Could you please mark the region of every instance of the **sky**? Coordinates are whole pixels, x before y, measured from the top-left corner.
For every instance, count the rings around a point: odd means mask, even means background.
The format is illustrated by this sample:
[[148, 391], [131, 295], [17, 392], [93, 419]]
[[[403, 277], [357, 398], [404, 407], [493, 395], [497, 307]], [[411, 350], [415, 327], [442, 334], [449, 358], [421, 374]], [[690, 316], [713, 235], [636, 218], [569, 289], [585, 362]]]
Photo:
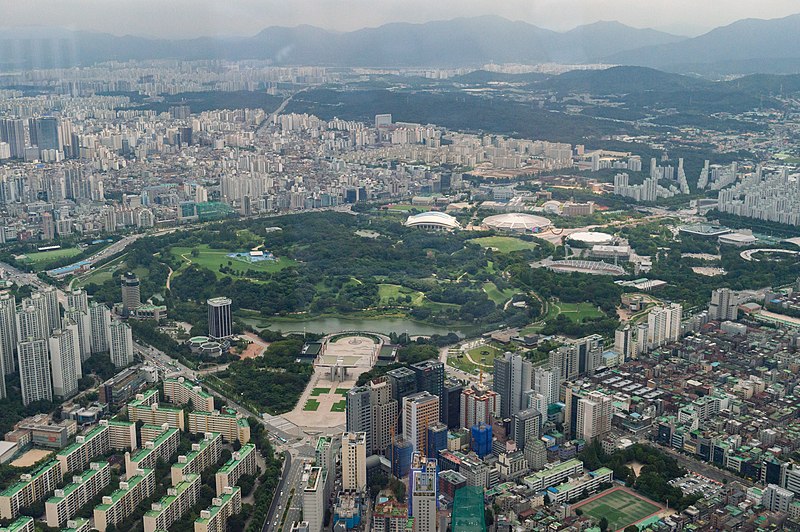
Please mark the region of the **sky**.
[[522, 20], [545, 28], [561, 31], [601, 20], [615, 20], [634, 27], [649, 27], [682, 35], [693, 36], [743, 18], [779, 18], [800, 12], [800, 3], [796, 0], [62, 0], [0, 0], [0, 27], [54, 26], [122, 35], [127, 34], [151, 37], [184, 38], [203, 36], [253, 35], [267, 26], [293, 26], [308, 24], [338, 31], [347, 31], [394, 22], [422, 22], [466, 16], [497, 15], [513, 20]]

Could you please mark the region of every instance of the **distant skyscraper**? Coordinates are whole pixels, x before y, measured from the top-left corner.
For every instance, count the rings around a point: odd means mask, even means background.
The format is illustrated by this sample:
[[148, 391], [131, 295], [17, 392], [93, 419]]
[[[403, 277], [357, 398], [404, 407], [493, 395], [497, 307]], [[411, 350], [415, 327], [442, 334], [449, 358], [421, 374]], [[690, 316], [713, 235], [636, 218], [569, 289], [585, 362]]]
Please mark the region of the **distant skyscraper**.
[[[440, 360], [428, 360], [411, 365], [411, 369], [415, 372], [416, 380], [416, 388], [417, 392], [427, 391], [440, 398], [440, 404], [444, 403], [442, 399], [444, 392], [444, 380], [445, 376], [444, 365]], [[440, 421], [444, 421], [446, 414], [445, 412], [440, 412], [441, 417]]]
[[208, 310], [208, 316], [209, 336], [215, 339], [222, 339], [230, 337], [232, 333], [231, 299], [224, 297], [218, 297], [207, 300]]
[[426, 391], [407, 396], [403, 400], [403, 434], [406, 439], [410, 440], [415, 451], [425, 452], [427, 448], [427, 430], [429, 425], [439, 421], [439, 400], [438, 396], [433, 395]]
[[111, 338], [110, 347], [110, 358], [115, 367], [124, 367], [133, 363], [133, 341], [131, 328], [126, 322], [116, 321], [110, 325], [110, 334]]
[[53, 117], [32, 118], [30, 125], [30, 130], [31, 144], [38, 146], [40, 153], [44, 150], [62, 150], [62, 144], [59, 132], [59, 122], [57, 118]]
[[82, 375], [77, 324], [65, 319], [64, 327], [53, 332], [48, 341], [50, 354], [51, 372], [53, 384], [53, 395], [59, 398], [64, 399], [71, 397], [78, 392], [78, 380]]
[[392, 125], [392, 114], [376, 114], [375, 117], [375, 128], [388, 127]]
[[48, 212], [44, 212], [41, 216], [41, 223], [42, 239], [47, 241], [55, 239], [55, 224], [52, 213]]
[[3, 373], [5, 375], [15, 372], [16, 368], [16, 359], [14, 355], [17, 341], [17, 335], [16, 302], [14, 296], [9, 293], [5, 292], [0, 294], [0, 355], [2, 355]]
[[361, 492], [365, 490], [367, 485], [366, 470], [367, 445], [366, 438], [366, 434], [362, 432], [357, 433], [349, 432], [345, 432], [342, 436], [341, 451], [342, 449], [342, 489], [348, 491]]
[[464, 386], [457, 380], [447, 378], [444, 383], [444, 388], [443, 395], [441, 399], [440, 407], [447, 419], [443, 421], [449, 429], [456, 429], [460, 427], [461, 396]]
[[43, 338], [26, 340], [19, 342], [17, 347], [18, 353], [18, 362], [23, 404], [27, 405], [38, 400], [45, 400], [52, 401], [53, 397], [51, 383], [51, 374], [48, 353], [48, 341]]
[[712, 320], [726, 321], [727, 320], [736, 320], [738, 316], [738, 298], [736, 293], [727, 288], [721, 288], [712, 291], [711, 297], [711, 301], [709, 305], [709, 318]]
[[102, 353], [109, 353], [111, 341], [111, 319], [110, 310], [104, 304], [93, 301], [89, 307], [91, 343], [90, 347], [92, 355]]
[[523, 408], [522, 400], [523, 393], [531, 388], [533, 365], [519, 354], [505, 353], [503, 357], [494, 358], [494, 380], [493, 385], [494, 389], [501, 397], [501, 417], [508, 418]]
[[121, 278], [122, 305], [123, 309], [123, 314], [126, 315], [141, 306], [140, 282], [137, 276], [130, 272], [126, 272]]
[[45, 335], [49, 336], [52, 332], [60, 327], [61, 323], [60, 308], [57, 295], [57, 291], [52, 285], [39, 290], [31, 295], [30, 300], [32, 304], [42, 312], [42, 322], [44, 327]]
[[0, 140], [8, 143], [10, 147], [10, 151], [11, 157], [20, 159], [24, 158], [26, 145], [25, 140], [25, 122], [20, 119], [4, 119], [0, 121]]

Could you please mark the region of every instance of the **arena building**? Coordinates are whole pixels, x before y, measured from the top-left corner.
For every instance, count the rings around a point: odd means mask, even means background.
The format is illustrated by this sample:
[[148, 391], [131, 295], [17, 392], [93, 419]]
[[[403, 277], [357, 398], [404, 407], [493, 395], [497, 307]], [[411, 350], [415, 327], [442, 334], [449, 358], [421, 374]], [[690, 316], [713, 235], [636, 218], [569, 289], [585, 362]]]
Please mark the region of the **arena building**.
[[490, 216], [483, 220], [483, 224], [489, 228], [499, 231], [521, 233], [535, 233], [551, 226], [551, 221], [547, 218], [530, 214], [520, 213], [509, 213]]
[[608, 233], [598, 232], [581, 231], [570, 234], [567, 238], [568, 242], [572, 245], [587, 247], [592, 247], [596, 245], [610, 245], [614, 241], [614, 237]]
[[412, 227], [425, 229], [444, 230], [454, 230], [462, 228], [459, 223], [453, 216], [442, 212], [434, 211], [430, 211], [410, 216], [404, 224], [408, 227]]

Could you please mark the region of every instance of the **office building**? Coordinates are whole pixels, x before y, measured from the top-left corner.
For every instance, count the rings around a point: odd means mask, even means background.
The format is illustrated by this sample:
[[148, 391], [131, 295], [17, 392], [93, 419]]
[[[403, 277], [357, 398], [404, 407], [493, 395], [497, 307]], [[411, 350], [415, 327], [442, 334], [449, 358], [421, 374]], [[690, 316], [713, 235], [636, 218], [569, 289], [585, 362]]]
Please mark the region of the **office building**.
[[321, 532], [324, 522], [325, 513], [327, 502], [325, 495], [325, 472], [319, 467], [313, 467], [307, 464], [301, 478], [303, 519], [308, 523], [308, 528], [309, 532]]
[[103, 532], [110, 526], [122, 522], [138, 507], [141, 502], [152, 496], [156, 485], [154, 469], [140, 469], [129, 475], [125, 481], [119, 483], [119, 488], [109, 495], [102, 498], [102, 503], [95, 507], [93, 512], [96, 530]]
[[377, 503], [372, 514], [372, 532], [406, 532], [408, 523], [408, 508], [406, 504], [402, 504], [392, 498], [386, 501]]
[[664, 307], [657, 307], [650, 311], [647, 322], [648, 328], [648, 348], [650, 349], [661, 346], [670, 342], [676, 341], [680, 338], [681, 332], [682, 308], [680, 304], [674, 303]]
[[[532, 387], [533, 391], [544, 396], [545, 400], [548, 406], [559, 401], [559, 391], [561, 383], [559, 369], [538, 367], [534, 369], [533, 378], [533, 383]], [[528, 407], [531, 405], [524, 405]]]
[[789, 507], [793, 501], [794, 497], [794, 493], [775, 484], [770, 484], [762, 491], [761, 504], [767, 509], [774, 512], [781, 512], [785, 513], [789, 511]]
[[65, 320], [63, 329], [58, 329], [52, 333], [48, 341], [49, 347], [51, 371], [54, 396], [61, 399], [66, 399], [78, 393], [78, 380], [82, 377], [82, 373], [77, 324]]
[[110, 352], [111, 342], [111, 314], [109, 309], [104, 304], [93, 301], [89, 304], [90, 327], [90, 346], [91, 354], [102, 354]]
[[593, 391], [578, 400], [577, 407], [577, 420], [576, 424], [575, 437], [590, 442], [596, 439], [604, 436], [610, 432], [611, 427], [612, 405], [612, 397], [598, 391]]
[[[411, 369], [414, 371], [416, 380], [416, 391], [421, 392], [426, 391], [440, 398], [440, 405], [444, 394], [444, 376], [445, 378], [444, 364], [438, 360], [428, 360], [411, 365]], [[440, 421], [444, 421], [443, 417], [446, 413], [440, 413]]]
[[392, 398], [391, 386], [387, 377], [379, 377], [368, 384], [370, 392], [370, 400], [372, 411], [371, 437], [367, 436], [368, 443], [371, 439], [372, 449], [367, 449], [368, 455], [376, 453], [384, 454], [391, 444], [392, 434], [396, 431], [398, 415], [398, 402]]
[[494, 375], [493, 390], [499, 394], [501, 399], [500, 404], [502, 418], [508, 418], [526, 406], [522, 404], [523, 393], [531, 388], [533, 368], [531, 363], [520, 355], [506, 352], [503, 356], [494, 358]]
[[362, 433], [366, 434], [367, 455], [373, 454], [373, 440], [374, 436], [373, 425], [373, 408], [372, 404], [371, 391], [368, 386], [357, 386], [348, 390], [346, 397], [346, 429], [348, 433]]
[[191, 474], [199, 474], [219, 460], [222, 448], [222, 439], [220, 433], [206, 433], [201, 441], [197, 443], [192, 443], [191, 451], [185, 455], [179, 455], [176, 462], [171, 466], [171, 475], [172, 485], [176, 486]]
[[224, 532], [227, 528], [227, 519], [233, 515], [240, 513], [242, 508], [241, 499], [241, 489], [237, 486], [226, 486], [222, 494], [214, 498], [210, 507], [200, 512], [200, 517], [194, 521], [194, 532]]
[[82, 507], [109, 485], [111, 476], [109, 462], [93, 462], [88, 469], [81, 474], [73, 477], [72, 483], [60, 489], [56, 489], [53, 496], [45, 502], [46, 521], [48, 526], [55, 528], [65, 525], [68, 520], [73, 518]]
[[185, 480], [176, 486], [167, 489], [167, 494], [160, 501], [152, 503], [151, 510], [145, 513], [143, 518], [144, 532], [155, 532], [159, 530], [168, 530], [170, 526], [191, 510], [196, 503], [199, 495], [202, 482], [199, 474], [186, 475]]
[[427, 448], [427, 428], [433, 423], [439, 421], [439, 397], [425, 391], [414, 394], [408, 396], [403, 399], [403, 434], [405, 438], [411, 441], [414, 451], [424, 452]]
[[471, 450], [476, 453], [478, 457], [482, 458], [491, 453], [492, 449], [493, 431], [492, 426], [484, 423], [480, 423], [470, 428], [471, 438]]
[[180, 405], [193, 404], [193, 410], [210, 411], [214, 411], [214, 401], [213, 396], [206, 392], [199, 386], [187, 380], [182, 376], [177, 378], [168, 378], [163, 380], [163, 390], [165, 400], [173, 404]]
[[209, 336], [217, 340], [230, 337], [233, 333], [232, 328], [231, 299], [224, 297], [218, 297], [207, 300]]
[[60, 128], [58, 119], [54, 117], [41, 117], [31, 119], [29, 123], [29, 128], [31, 144], [39, 148], [39, 154], [43, 151], [50, 150], [60, 151], [62, 148], [62, 143], [60, 135]]
[[726, 321], [735, 321], [738, 316], [738, 297], [736, 293], [727, 288], [721, 288], [712, 291], [711, 298], [709, 305], [709, 317], [711, 320]]
[[217, 432], [221, 433], [224, 440], [230, 442], [238, 440], [242, 444], [247, 444], [250, 440], [250, 428], [247, 419], [238, 415], [232, 411], [219, 411], [215, 410], [210, 412], [198, 411], [188, 413], [188, 420], [189, 424], [188, 431], [193, 434], [209, 432]]
[[517, 445], [518, 449], [524, 451], [528, 441], [532, 438], [538, 438], [540, 434], [541, 420], [541, 415], [538, 410], [531, 408], [519, 412], [512, 417], [512, 436]]
[[121, 284], [122, 306], [123, 315], [128, 315], [135, 310], [141, 305], [140, 282], [137, 276], [131, 272], [126, 272], [121, 278]]
[[[130, 477], [137, 474], [137, 470], [141, 470], [154, 469], [157, 462], [160, 459], [164, 461], [168, 460], [177, 450], [180, 439], [180, 435], [178, 429], [161, 427], [162, 432], [152, 440], [146, 440], [142, 445], [140, 450], [132, 456], [129, 452], [125, 454], [125, 466], [126, 474]], [[143, 430], [142, 439], [146, 438]]]
[[[387, 372], [386, 376], [389, 380], [392, 390], [392, 396], [397, 402], [399, 407], [402, 406], [404, 397], [417, 392], [416, 385], [416, 374], [411, 370], [405, 367], [400, 367]], [[397, 423], [403, 423], [400, 418]], [[400, 414], [402, 417], [402, 410]]]
[[[0, 351], [3, 374], [7, 375], [16, 371], [16, 359], [14, 355], [17, 342], [17, 330], [16, 301], [13, 295], [7, 292], [2, 292], [0, 295]], [[5, 397], [5, 383], [0, 388], [3, 398]]]
[[341, 448], [341, 437], [321, 436], [318, 437], [315, 449], [315, 465], [322, 468], [326, 475], [326, 493], [331, 493], [336, 475], [336, 459]]
[[216, 491], [217, 496], [221, 496], [225, 487], [230, 486], [235, 486], [240, 478], [244, 475], [256, 475], [258, 471], [256, 460], [256, 452], [254, 444], [249, 443], [242, 446], [238, 451], [234, 451], [231, 457], [215, 474]]
[[17, 343], [18, 356], [18, 366], [19, 370], [23, 404], [27, 405], [35, 401], [43, 400], [52, 401], [53, 397], [51, 382], [50, 362], [48, 355], [48, 341], [44, 339], [31, 339]]
[[460, 423], [461, 402], [460, 398], [464, 388], [463, 384], [457, 380], [448, 378], [444, 383], [444, 391], [441, 400], [440, 406], [446, 417], [443, 421], [449, 429], [456, 429], [461, 428]]
[[110, 346], [110, 358], [115, 367], [119, 368], [128, 366], [133, 363], [133, 342], [132, 331], [130, 327], [127, 323], [116, 320], [110, 325], [110, 335], [111, 339]]
[[433, 458], [438, 458], [440, 451], [447, 450], [448, 432], [447, 426], [441, 422], [431, 424], [428, 428], [426, 456]]
[[346, 491], [357, 492], [363, 492], [366, 488], [367, 484], [366, 471], [366, 456], [367, 438], [365, 433], [344, 432], [342, 436], [341, 443], [341, 448], [342, 456], [341, 460], [342, 466], [342, 489]]
[[469, 428], [479, 423], [484, 423], [491, 424], [494, 418], [500, 417], [501, 409], [501, 398], [499, 394], [491, 390], [485, 385], [474, 383], [462, 392], [460, 398], [460, 417], [459, 428]]
[[438, 483], [436, 459], [425, 459], [416, 455], [412, 460], [412, 466], [409, 481], [409, 516], [413, 518], [413, 532], [436, 532], [437, 526]]
[[15, 519], [20, 513], [20, 509], [29, 507], [42, 499], [54, 490], [62, 482], [62, 474], [59, 462], [54, 460], [43, 464], [31, 472], [21, 474], [19, 480], [0, 492], [0, 519]]

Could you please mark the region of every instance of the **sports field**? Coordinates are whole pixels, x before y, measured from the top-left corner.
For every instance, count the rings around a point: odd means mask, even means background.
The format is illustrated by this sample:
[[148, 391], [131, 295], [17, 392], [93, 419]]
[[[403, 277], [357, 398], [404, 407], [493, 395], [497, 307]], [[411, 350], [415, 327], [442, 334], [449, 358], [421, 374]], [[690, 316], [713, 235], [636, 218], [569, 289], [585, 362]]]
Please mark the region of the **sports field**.
[[571, 506], [570, 510], [574, 512], [578, 508], [582, 509], [583, 515], [590, 516], [598, 520], [604, 517], [608, 520], [610, 530], [620, 530], [660, 511], [662, 507], [653, 502], [630, 491], [624, 487], [613, 488], [586, 500]]
[[493, 236], [491, 237], [483, 237], [470, 240], [470, 242], [477, 244], [485, 248], [492, 248], [501, 253], [509, 253], [514, 251], [535, 249], [537, 247], [537, 243], [526, 241], [515, 237]]

